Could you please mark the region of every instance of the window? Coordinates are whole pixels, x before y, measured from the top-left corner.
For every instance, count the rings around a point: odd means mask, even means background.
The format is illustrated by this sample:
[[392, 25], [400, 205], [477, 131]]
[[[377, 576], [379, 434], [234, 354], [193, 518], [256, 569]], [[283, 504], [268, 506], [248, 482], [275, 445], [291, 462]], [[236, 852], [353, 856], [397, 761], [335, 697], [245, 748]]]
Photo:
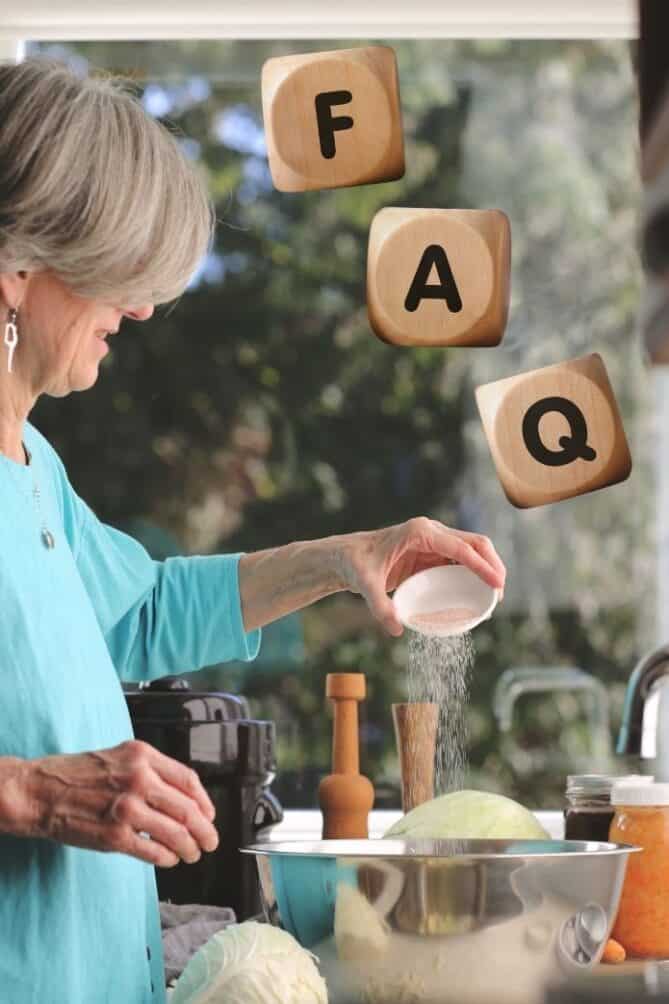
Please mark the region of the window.
[[[575, 666], [604, 681], [611, 701], [613, 736], [629, 671], [638, 655], [653, 643], [656, 589], [652, 402], [635, 327], [641, 280], [636, 251], [637, 173], [637, 106], [629, 48], [624, 41], [396, 40], [407, 156], [407, 175], [392, 183], [286, 196], [273, 189], [266, 161], [260, 101], [261, 64], [271, 55], [349, 46], [351, 41], [205, 41], [30, 43], [26, 49], [133, 76], [148, 112], [177, 127], [186, 152], [206, 165], [220, 220], [215, 247], [175, 309], [160, 308], [148, 323], [125, 326], [93, 392], [40, 403], [34, 418], [63, 456], [74, 484], [102, 518], [138, 536], [156, 558], [176, 553], [249, 550], [397, 522], [421, 513], [492, 536], [509, 568], [508, 594], [491, 621], [477, 629], [469, 717], [470, 786], [503, 791], [535, 807], [558, 805], [566, 772], [593, 769], [592, 736], [581, 696], [565, 691], [519, 701], [512, 734], [499, 731], [492, 703], [500, 673], [515, 666]], [[192, 685], [234, 689], [250, 698], [253, 715], [277, 721], [280, 771], [274, 787], [286, 808], [315, 806], [318, 779], [329, 770], [331, 725], [323, 694], [327, 671], [360, 670], [367, 675], [369, 696], [362, 710], [362, 768], [375, 782], [378, 808], [399, 807], [399, 781], [390, 704], [406, 698], [407, 643], [384, 636], [359, 598], [342, 593], [267, 628], [262, 653], [255, 663], [212, 667], [189, 677]], [[511, 216], [513, 248], [512, 307], [506, 337], [499, 349], [398, 350], [374, 338], [366, 319], [365, 266], [368, 229], [376, 209], [391, 206], [495, 207]], [[502, 495], [478, 417], [472, 390], [477, 384], [592, 351], [601, 351], [622, 409], [634, 461], [633, 476], [622, 485], [543, 509], [515, 511]]]

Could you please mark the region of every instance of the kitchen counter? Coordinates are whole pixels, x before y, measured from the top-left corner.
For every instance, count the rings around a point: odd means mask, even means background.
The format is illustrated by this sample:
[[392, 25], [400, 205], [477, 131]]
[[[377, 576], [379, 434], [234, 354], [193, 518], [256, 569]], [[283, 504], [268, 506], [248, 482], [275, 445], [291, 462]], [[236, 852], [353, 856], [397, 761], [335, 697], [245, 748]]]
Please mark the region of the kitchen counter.
[[[299, 810], [285, 810], [283, 821], [273, 828], [267, 838], [270, 842], [290, 840], [321, 840], [322, 816], [318, 809]], [[388, 828], [401, 818], [403, 814], [400, 810], [372, 810], [369, 819], [369, 839], [381, 838]], [[538, 810], [534, 814], [547, 831], [552, 839], [562, 839], [564, 835], [564, 819], [561, 811], [548, 811]]]
[[[585, 978], [577, 982], [549, 989], [546, 993], [545, 1004], [645, 1004], [650, 1001], [654, 1004], [669, 1004], [669, 963], [648, 963], [630, 962], [615, 967], [599, 966]], [[174, 990], [167, 989], [167, 1000], [168, 1004]]]
[[579, 979], [562, 986], [551, 988], [546, 992], [545, 1004], [644, 1004], [651, 1001], [657, 1004], [669, 1002], [669, 962], [649, 962], [631, 961], [615, 966], [599, 965]]

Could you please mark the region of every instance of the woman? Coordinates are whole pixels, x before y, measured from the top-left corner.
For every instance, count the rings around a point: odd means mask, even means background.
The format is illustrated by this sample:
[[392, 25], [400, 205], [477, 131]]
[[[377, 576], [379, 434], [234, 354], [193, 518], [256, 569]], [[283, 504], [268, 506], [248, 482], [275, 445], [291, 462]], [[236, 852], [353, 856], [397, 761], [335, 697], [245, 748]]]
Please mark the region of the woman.
[[0, 642], [4, 656], [0, 721], [0, 997], [4, 1004], [143, 1004], [164, 1001], [162, 958], [154, 867], [194, 861], [217, 845], [213, 808], [194, 771], [134, 739], [120, 682], [151, 679], [232, 659], [253, 660], [259, 648], [261, 626], [342, 589], [362, 594], [375, 616], [393, 636], [402, 633], [387, 593], [417, 569], [454, 560], [469, 566], [495, 587], [503, 587], [505, 570], [490, 541], [422, 517], [394, 527], [297, 543], [256, 553], [170, 559], [155, 563], [135, 540], [100, 522], [72, 488], [58, 455], [27, 419], [40, 394], [62, 396], [94, 386], [100, 362], [125, 316], [144, 321], [156, 305], [179, 297], [210, 242], [215, 218], [205, 185], [170, 133], [148, 116], [119, 80], [77, 77], [64, 64], [32, 58], [21, 64], [0, 66], [0, 333], [0, 481], [3, 517], [0, 521]]

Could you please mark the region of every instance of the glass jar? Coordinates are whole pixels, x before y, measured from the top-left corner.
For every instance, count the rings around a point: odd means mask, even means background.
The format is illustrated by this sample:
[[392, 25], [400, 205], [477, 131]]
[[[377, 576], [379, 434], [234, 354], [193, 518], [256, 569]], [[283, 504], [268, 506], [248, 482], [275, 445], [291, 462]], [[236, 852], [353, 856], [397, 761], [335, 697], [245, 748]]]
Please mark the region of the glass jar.
[[628, 956], [645, 959], [669, 959], [669, 784], [665, 783], [639, 785], [621, 781], [612, 789], [611, 800], [615, 812], [610, 831], [610, 840], [643, 848], [640, 853], [630, 855], [617, 916], [611, 936], [626, 948]]
[[610, 800], [611, 791], [615, 778], [605, 775], [571, 775], [567, 778], [565, 818], [565, 839], [571, 840], [608, 841], [610, 825], [614, 815]]
[[581, 775], [571, 775], [567, 778], [565, 818], [565, 839], [572, 840], [608, 841], [610, 827], [614, 814], [611, 802], [611, 792], [614, 784], [625, 781], [643, 784], [652, 783], [653, 778], [644, 776], [631, 776], [624, 778], [601, 774], [585, 774]]

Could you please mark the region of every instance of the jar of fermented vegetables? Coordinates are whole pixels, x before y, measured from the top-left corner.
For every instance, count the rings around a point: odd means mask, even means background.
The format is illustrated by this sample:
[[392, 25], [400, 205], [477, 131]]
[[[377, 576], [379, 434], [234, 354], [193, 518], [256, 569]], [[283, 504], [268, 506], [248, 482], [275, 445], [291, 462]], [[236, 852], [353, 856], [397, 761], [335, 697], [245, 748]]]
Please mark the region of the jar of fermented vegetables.
[[622, 781], [612, 788], [611, 801], [615, 814], [610, 827], [610, 841], [639, 846], [642, 852], [630, 855], [618, 912], [612, 935], [626, 950], [628, 957], [655, 959], [669, 959], [669, 783], [636, 784]]

